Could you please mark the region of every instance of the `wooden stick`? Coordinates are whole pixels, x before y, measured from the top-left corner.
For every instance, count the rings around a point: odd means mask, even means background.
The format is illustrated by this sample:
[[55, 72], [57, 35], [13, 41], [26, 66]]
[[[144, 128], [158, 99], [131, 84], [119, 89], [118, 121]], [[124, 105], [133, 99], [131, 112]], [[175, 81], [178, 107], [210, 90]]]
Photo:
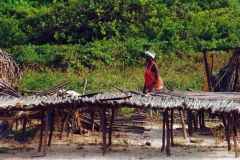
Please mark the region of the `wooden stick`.
[[161, 152], [163, 152], [165, 148], [165, 125], [166, 119], [166, 115], [165, 111], [162, 113], [163, 117], [163, 124], [162, 137], [162, 145]]
[[43, 120], [44, 116], [44, 110], [42, 110], [41, 113], [41, 125], [40, 138], [39, 143], [38, 152], [41, 152], [42, 143], [43, 135], [44, 124]]
[[51, 146], [52, 137], [54, 128], [54, 124], [55, 112], [55, 108], [53, 108], [52, 111], [52, 116], [51, 114], [52, 117], [50, 129], [49, 140], [48, 142], [48, 146]]
[[48, 127], [49, 113], [49, 109], [48, 109], [44, 112], [46, 112], [46, 116], [45, 127], [44, 140], [43, 155], [44, 156], [46, 156], [47, 149], [47, 145], [48, 131]]
[[179, 110], [180, 118], [180, 119], [182, 126], [182, 130], [184, 139], [188, 138], [187, 137], [186, 129], [184, 119], [183, 111], [181, 110]]
[[171, 133], [169, 123], [169, 116], [168, 109], [164, 112], [166, 112], [166, 121], [167, 135], [167, 139], [166, 150], [166, 154], [167, 156], [171, 156], [170, 149], [170, 139]]
[[173, 134], [173, 125], [174, 121], [173, 117], [174, 109], [171, 109], [171, 124], [170, 128], [171, 136], [171, 146], [175, 145], [174, 144], [174, 140], [172, 139], [174, 139]]
[[21, 139], [24, 143], [26, 136], [26, 126], [28, 119], [26, 116], [24, 117], [23, 118], [23, 122], [22, 135]]
[[187, 114], [188, 128], [188, 133], [190, 137], [193, 136], [193, 130], [192, 121], [192, 117], [193, 115], [191, 110], [187, 110]]
[[60, 139], [64, 138], [63, 137], [63, 133], [65, 128], [70, 116], [71, 111], [72, 111], [70, 106], [70, 109], [68, 111], [65, 121], [64, 121], [62, 126], [62, 130], [60, 134]]
[[226, 113], [225, 116], [226, 120], [227, 124], [226, 122], [225, 134], [228, 145], [228, 151], [232, 150], [231, 149], [230, 135], [231, 137], [230, 133], [231, 123], [231, 121], [229, 113]]
[[195, 118], [193, 115], [194, 127], [194, 131], [197, 132], [198, 126], [198, 111]]
[[93, 111], [91, 111], [91, 130], [93, 133], [94, 130], [95, 121], [94, 123], [95, 119], [94, 121], [95, 112]]
[[109, 146], [113, 145], [112, 144], [112, 130], [114, 119], [115, 112], [115, 108], [112, 108], [112, 113], [111, 120], [109, 128]]
[[235, 156], [237, 159], [238, 155], [238, 151], [237, 138], [238, 134], [237, 136], [238, 132], [238, 127], [239, 123], [238, 122], [238, 118], [236, 114], [234, 114], [233, 117], [233, 138], [234, 144]]
[[81, 119], [79, 112], [79, 110], [76, 111], [77, 122], [79, 130], [79, 134], [82, 135], [83, 133], [82, 132]]
[[102, 115], [101, 113], [102, 117], [102, 129], [103, 143], [103, 155], [107, 154], [106, 153], [106, 108], [104, 105], [102, 108]]
[[85, 81], [83, 90], [82, 95], [86, 94], [85, 93], [86, 88], [87, 84], [87, 78]]
[[204, 111], [201, 111], [202, 117], [201, 125], [201, 129], [205, 128], [205, 122]]

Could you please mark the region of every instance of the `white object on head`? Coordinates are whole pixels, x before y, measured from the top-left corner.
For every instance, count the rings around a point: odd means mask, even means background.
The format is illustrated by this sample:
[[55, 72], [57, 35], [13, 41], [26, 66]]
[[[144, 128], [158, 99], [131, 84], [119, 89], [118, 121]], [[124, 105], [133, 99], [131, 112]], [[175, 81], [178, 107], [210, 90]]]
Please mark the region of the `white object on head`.
[[155, 56], [155, 52], [153, 51], [146, 51], [145, 54], [145, 56], [149, 56], [153, 58], [154, 60]]

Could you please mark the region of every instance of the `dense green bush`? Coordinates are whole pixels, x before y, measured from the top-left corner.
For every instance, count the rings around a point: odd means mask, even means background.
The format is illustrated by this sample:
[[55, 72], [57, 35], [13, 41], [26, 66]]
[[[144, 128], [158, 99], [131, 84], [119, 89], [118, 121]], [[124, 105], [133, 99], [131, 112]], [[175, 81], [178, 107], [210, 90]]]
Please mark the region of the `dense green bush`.
[[90, 42], [101, 40], [109, 40], [113, 38], [123, 42], [130, 38], [141, 39], [146, 39], [151, 42], [161, 43], [161, 47], [163, 51], [168, 52], [181, 49], [187, 52], [194, 49], [200, 51], [203, 47], [224, 46], [233, 46], [238, 45], [239, 41], [239, 22], [239, 1], [217, 0], [212, 1], [206, 0], [202, 1], [174, 0], [164, 0], [160, 1], [156, 0], [148, 1], [149, 0], [125, 1], [112, 1], [106, 0], [95, 2], [94, 0], [84, 1], [69, 0], [67, 1], [47, 0], [40, 2], [33, 0], [6, 0], [0, 4], [5, 7], [0, 9], [1, 25], [3, 27], [0, 31], [0, 35], [6, 39], [0, 39], [0, 48], [8, 48], [17, 45], [25, 45], [32, 44], [36, 45], [51, 44], [77, 44], [84, 45]]
[[[66, 79], [71, 81], [69, 87], [80, 92], [84, 84], [85, 79], [88, 79], [88, 92], [99, 90], [104, 91], [113, 91], [109, 84], [113, 83], [125, 88], [141, 91], [143, 84], [144, 57], [143, 54], [145, 50], [154, 50], [157, 54], [156, 61], [160, 69], [159, 71], [165, 83], [168, 88], [182, 89], [193, 88], [191, 89], [201, 90], [203, 85], [203, 62], [201, 59], [201, 52], [203, 48], [216, 47], [239, 46], [239, 25], [238, 21], [240, 20], [239, 1], [221, 0], [205, 0], [201, 1], [197, 0], [139, 0], [111, 1], [107, 0], [97, 1], [91, 0], [87, 1], [69, 0], [45, 0], [41, 1], [31, 0], [5, 0], [0, 2], [1, 7], [0, 10], [0, 47], [8, 51], [22, 68], [24, 72], [23, 80], [20, 89], [24, 90], [28, 89], [37, 90], [41, 90], [41, 88], [48, 88], [61, 81]], [[226, 58], [225, 54], [222, 58]]]

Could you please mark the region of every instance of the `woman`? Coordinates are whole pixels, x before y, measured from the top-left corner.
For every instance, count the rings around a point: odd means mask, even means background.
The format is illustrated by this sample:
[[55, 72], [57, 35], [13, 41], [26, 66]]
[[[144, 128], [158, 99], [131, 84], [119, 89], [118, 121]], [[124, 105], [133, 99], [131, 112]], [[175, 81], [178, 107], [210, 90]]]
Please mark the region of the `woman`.
[[144, 74], [145, 82], [144, 86], [143, 93], [146, 94], [150, 92], [155, 90], [162, 89], [164, 88], [164, 84], [158, 72], [158, 70], [157, 66], [154, 61], [155, 56], [155, 52], [151, 51], [147, 51], [145, 52], [146, 62], [146, 68]]

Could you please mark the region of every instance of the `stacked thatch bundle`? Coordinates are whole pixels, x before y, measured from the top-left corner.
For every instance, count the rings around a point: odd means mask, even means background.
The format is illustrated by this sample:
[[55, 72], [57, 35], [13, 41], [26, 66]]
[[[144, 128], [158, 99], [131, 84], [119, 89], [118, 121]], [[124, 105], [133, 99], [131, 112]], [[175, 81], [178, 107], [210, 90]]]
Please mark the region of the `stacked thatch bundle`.
[[18, 83], [21, 81], [21, 77], [22, 73], [18, 65], [9, 54], [1, 49], [0, 50], [0, 95], [5, 95], [20, 96], [20, 95], [17, 90], [17, 87], [15, 87], [14, 88], [13, 83]]
[[212, 83], [213, 91], [216, 92], [223, 92], [227, 91], [232, 92], [239, 92], [240, 90], [240, 49], [235, 49], [237, 50], [234, 50], [233, 54], [229, 61], [227, 66], [223, 67], [217, 75], [212, 76]]

